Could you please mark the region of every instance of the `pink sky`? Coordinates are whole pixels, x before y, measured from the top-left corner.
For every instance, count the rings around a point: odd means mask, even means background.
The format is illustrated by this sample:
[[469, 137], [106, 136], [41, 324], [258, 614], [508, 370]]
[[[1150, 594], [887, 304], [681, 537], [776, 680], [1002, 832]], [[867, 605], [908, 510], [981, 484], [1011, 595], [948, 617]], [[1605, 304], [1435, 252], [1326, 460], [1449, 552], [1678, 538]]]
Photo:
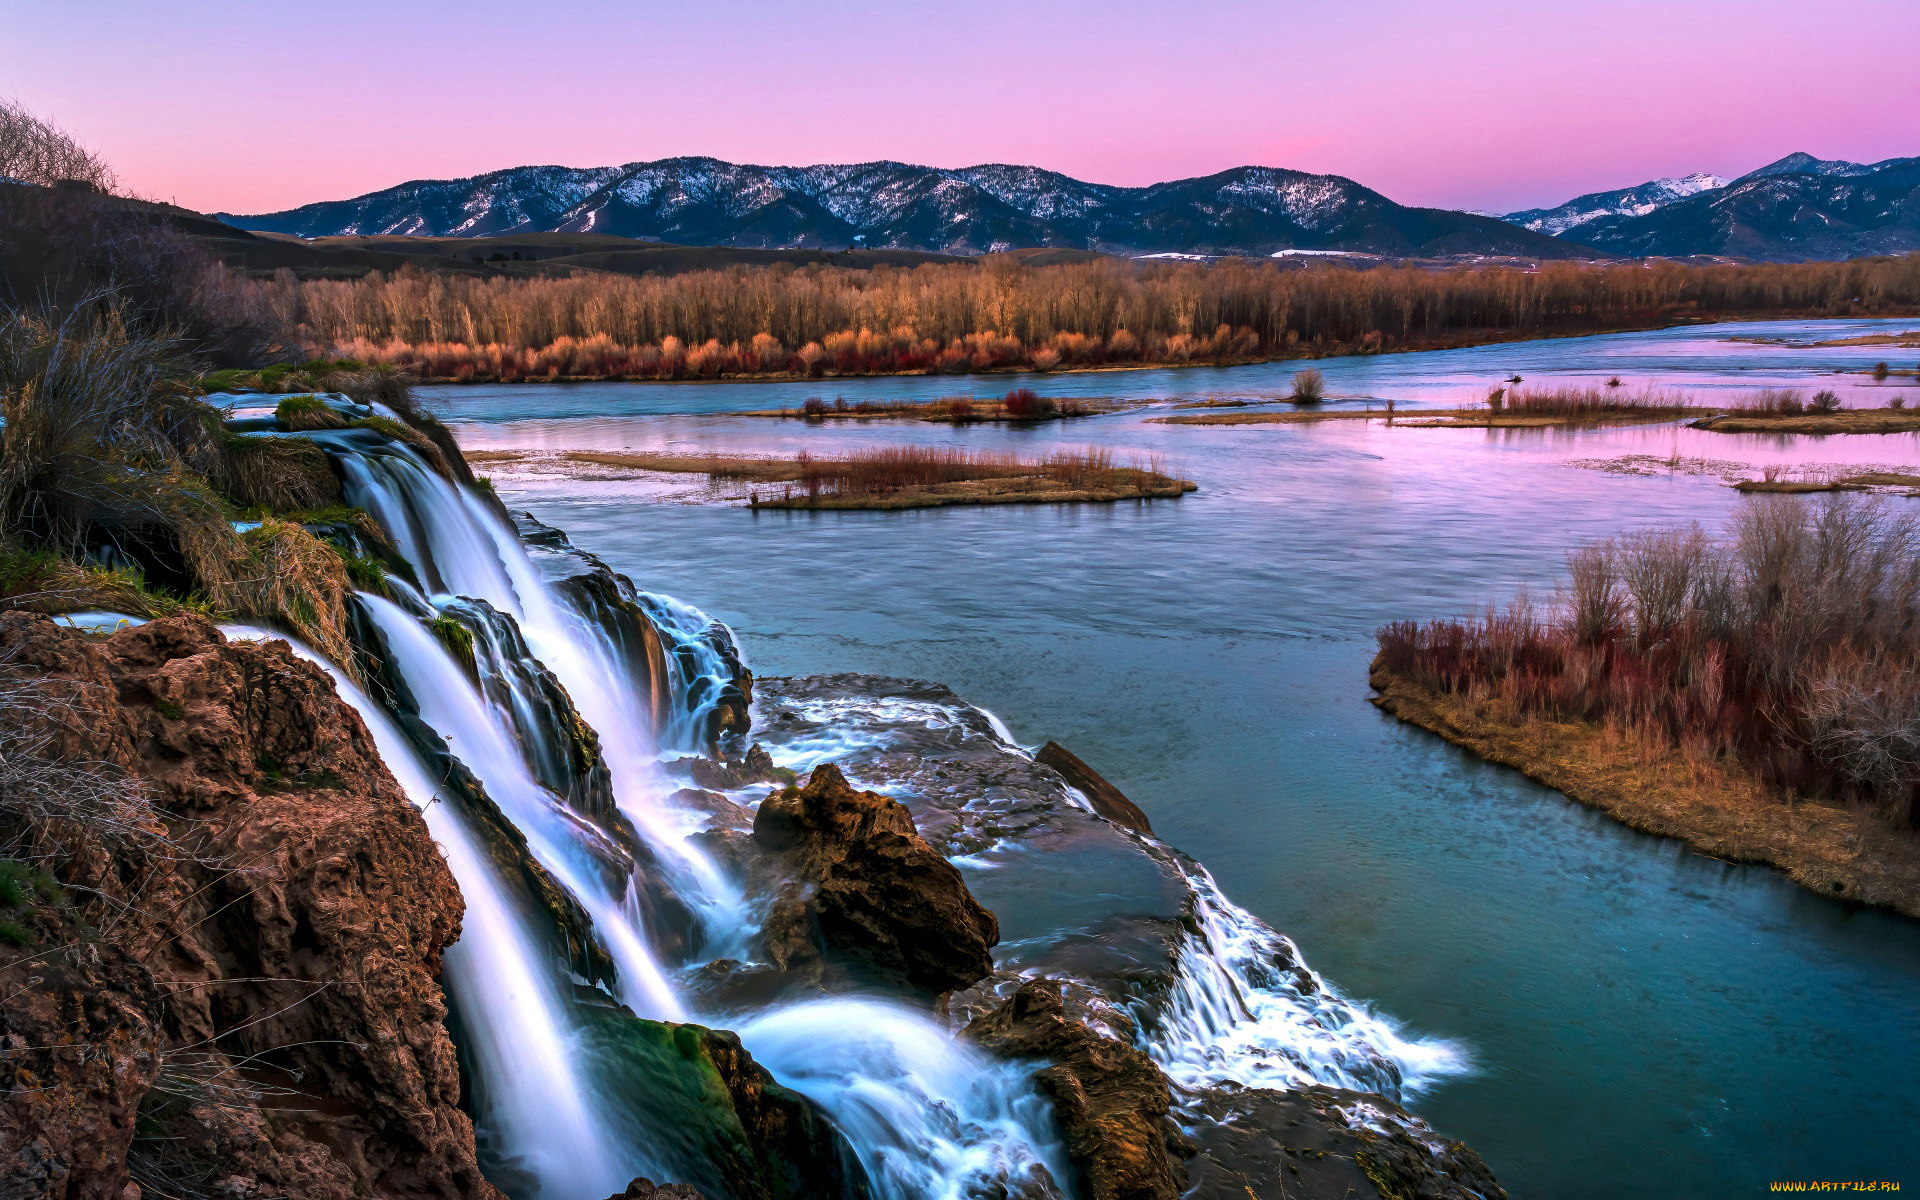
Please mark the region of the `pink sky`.
[[775, 165], [890, 158], [950, 167], [992, 161], [1039, 165], [1092, 181], [1138, 185], [1251, 163], [1347, 175], [1404, 203], [1509, 210], [1700, 169], [1733, 176], [1793, 151], [1868, 161], [1920, 152], [1920, 0], [1481, 0], [1192, 0], [1188, 2], [997, 0], [938, 5], [868, 0], [710, 0], [675, 5], [618, 0], [286, 3], [281, 0], [0, 0], [0, 92], [53, 117], [111, 159], [132, 191], [204, 210], [260, 212], [363, 193], [414, 178], [458, 176], [527, 163], [602, 165], [691, 153]]

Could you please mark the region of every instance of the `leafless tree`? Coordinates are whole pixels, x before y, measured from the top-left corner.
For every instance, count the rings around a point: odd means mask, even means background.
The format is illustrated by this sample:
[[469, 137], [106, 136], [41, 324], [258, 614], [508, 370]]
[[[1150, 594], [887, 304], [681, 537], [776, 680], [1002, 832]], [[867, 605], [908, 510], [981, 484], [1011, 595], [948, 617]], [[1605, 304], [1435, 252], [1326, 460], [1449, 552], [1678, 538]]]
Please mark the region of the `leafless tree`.
[[17, 101], [0, 100], [0, 179], [26, 184], [44, 186], [78, 183], [103, 192], [113, 191], [117, 183], [114, 173], [102, 158], [90, 151], [52, 121], [32, 113]]

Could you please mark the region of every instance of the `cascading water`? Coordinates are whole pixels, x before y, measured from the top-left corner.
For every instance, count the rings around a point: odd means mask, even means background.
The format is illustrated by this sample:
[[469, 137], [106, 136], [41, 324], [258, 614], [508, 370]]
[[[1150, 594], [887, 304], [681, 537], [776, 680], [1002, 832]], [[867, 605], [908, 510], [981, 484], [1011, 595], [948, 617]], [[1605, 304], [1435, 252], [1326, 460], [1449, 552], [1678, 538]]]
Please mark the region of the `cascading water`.
[[[487, 496], [449, 481], [408, 444], [362, 428], [306, 433], [331, 454], [349, 501], [374, 517], [418, 587], [390, 575], [380, 595], [360, 593], [363, 650], [408, 706], [396, 721], [339, 669], [314, 655], [372, 727], [383, 757], [426, 816], [469, 903], [464, 933], [445, 961], [484, 1138], [521, 1200], [597, 1200], [642, 1172], [671, 1178], [688, 1164], [648, 1141], [645, 1116], [621, 1110], [623, 1091], [587, 1047], [613, 1011], [598, 986], [644, 1019], [683, 1021], [693, 1006], [679, 986], [681, 970], [718, 957], [745, 957], [751, 915], [740, 891], [687, 836], [699, 821], [674, 807], [660, 751], [705, 750], [743, 699], [733, 682], [740, 665], [728, 632], [695, 608], [626, 586], [610, 597], [598, 560], [593, 596], [569, 589], [536, 526], [537, 556]], [[986, 1058], [925, 1014], [868, 998], [840, 997], [774, 1007], [734, 1024], [757, 1061], [824, 1111], [848, 1143], [880, 1200], [955, 1200], [978, 1195], [1060, 1196], [1069, 1175], [1052, 1117], [1023, 1067]], [[1150, 1051], [1179, 1083], [1281, 1085], [1313, 1080], [1397, 1093], [1421, 1074], [1421, 1049], [1323, 988], [1302, 990], [1266, 976], [1296, 959], [1285, 940], [1227, 902], [1195, 867], [1199, 927], [1186, 944], [1174, 993], [1147, 1033]], [[499, 821], [560, 899], [513, 878], [501, 858]], [[545, 905], [584, 913], [591, 926], [558, 952]], [[286, 437], [253, 417], [235, 432]], [[637, 613], [643, 637], [614, 626]], [[468, 782], [436, 788], [437, 775]]]
[[235, 639], [284, 638], [298, 655], [327, 671], [341, 697], [363, 717], [390, 772], [424, 816], [460, 886], [466, 905], [462, 936], [444, 955], [444, 979], [467, 1032], [462, 1044], [486, 1093], [479, 1103], [485, 1135], [497, 1141], [516, 1168], [542, 1180], [543, 1192], [559, 1196], [602, 1196], [621, 1189], [637, 1173], [632, 1163], [617, 1160], [618, 1139], [602, 1120], [599, 1102], [581, 1075], [559, 983], [523, 912], [519, 911], [465, 820], [441, 799], [429, 768], [389, 715], [333, 663], [282, 633], [230, 624], [222, 632]]
[[1027, 1133], [1047, 1126], [1051, 1117], [1020, 1065], [997, 1061], [959, 1042], [919, 1013], [875, 1001], [831, 1000], [796, 1005], [753, 1020], [738, 1030], [760, 1060], [786, 1084], [823, 1106], [847, 1134], [878, 1192], [891, 1200], [964, 1200], [985, 1195], [1059, 1196], [1058, 1181], [1069, 1179], [1067, 1163], [1049, 1139], [1032, 1140]]
[[[631, 859], [604, 826], [577, 813], [541, 774], [530, 740], [550, 739], [540, 701], [525, 694], [526, 665], [499, 661], [516, 643], [560, 685], [582, 724], [594, 730], [617, 811], [696, 919], [705, 958], [741, 945], [749, 923], [740, 893], [685, 836], [692, 823], [663, 799], [675, 789], [659, 768], [659, 746], [702, 748], [735, 672], [729, 633], [697, 610], [666, 597], [635, 593], [625, 598], [644, 614], [663, 643], [664, 681], [544, 578], [516, 532], [485, 499], [446, 480], [407, 445], [352, 430], [312, 434], [338, 465], [347, 500], [373, 516], [424, 591], [390, 577], [386, 596], [359, 594], [374, 657], [405, 685], [418, 724], [435, 736], [524, 840], [528, 855], [590, 916], [593, 934], [612, 962], [614, 995], [645, 1018], [683, 1020], [687, 1007], [650, 942]], [[322, 662], [375, 730], [383, 755], [427, 814], [470, 905], [466, 930], [446, 957], [449, 988], [473, 1070], [483, 1133], [515, 1177], [515, 1192], [545, 1200], [590, 1200], [621, 1189], [635, 1174], [674, 1175], [629, 1135], [637, 1122], [606, 1110], [618, 1089], [599, 1086], [578, 1049], [587, 1020], [568, 1009], [581, 980], [534, 929], [541, 919], [513, 896], [468, 819], [436, 799], [430, 771], [406, 733], [335, 666]], [[881, 1200], [918, 1200], [941, 1194], [936, 1181], [964, 1176], [1031, 1179], [1033, 1195], [1048, 1195], [1064, 1167], [1042, 1100], [1015, 1068], [985, 1063], [926, 1015], [863, 1000], [823, 1000], [768, 1015], [744, 1040], [828, 1114], [868, 1171]], [[674, 702], [657, 728], [649, 728], [653, 685], [672, 688]], [[455, 654], [441, 635], [448, 621], [467, 631], [464, 656]]]

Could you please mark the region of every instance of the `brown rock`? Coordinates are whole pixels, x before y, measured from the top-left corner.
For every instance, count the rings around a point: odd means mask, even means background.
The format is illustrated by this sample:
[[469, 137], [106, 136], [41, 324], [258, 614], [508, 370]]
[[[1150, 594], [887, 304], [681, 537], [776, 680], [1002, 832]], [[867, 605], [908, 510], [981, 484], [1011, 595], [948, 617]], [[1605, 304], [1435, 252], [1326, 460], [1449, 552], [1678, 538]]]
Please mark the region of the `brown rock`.
[[1049, 741], [1035, 757], [1036, 761], [1055, 770], [1072, 786], [1086, 795], [1096, 812], [1110, 820], [1143, 833], [1152, 833], [1147, 815], [1118, 789], [1081, 760], [1056, 742]]
[[[362, 1196], [498, 1200], [479, 1170], [437, 977], [441, 951], [458, 936], [463, 901], [422, 819], [381, 763], [369, 732], [322, 672], [278, 643], [228, 643], [204, 618], [177, 616], [99, 639], [15, 612], [0, 615], [0, 661], [35, 678], [38, 691], [63, 705], [49, 758], [96, 764], [139, 781], [153, 820], [145, 843], [63, 834], [58, 874], [73, 906], [39, 914], [35, 943], [22, 953], [0, 953], [0, 1036], [29, 1052], [0, 1056], [0, 1142], [11, 1150], [0, 1170], [0, 1194], [119, 1198], [128, 1189], [130, 1165], [155, 1188], [186, 1179], [201, 1191], [341, 1200]], [[165, 830], [172, 842], [158, 851], [152, 838]]]
[[610, 1196], [606, 1200], [705, 1200], [698, 1191], [686, 1185], [678, 1184], [665, 1184], [657, 1185], [643, 1177], [634, 1179], [621, 1193]]
[[805, 970], [827, 960], [851, 968], [859, 976], [935, 995], [969, 986], [992, 971], [992, 948], [999, 936], [997, 919], [972, 897], [958, 869], [919, 837], [908, 809], [884, 795], [852, 788], [836, 766], [822, 763], [801, 787], [789, 787], [768, 797], [757, 811], [753, 835], [755, 849], [775, 859], [789, 880], [770, 908], [762, 929], [771, 960], [784, 970]]
[[976, 1042], [1007, 1058], [1044, 1058], [1052, 1064], [1036, 1072], [1035, 1081], [1052, 1100], [1070, 1158], [1085, 1176], [1093, 1200], [1175, 1200], [1185, 1187], [1184, 1141], [1170, 1118], [1171, 1094], [1169, 1081], [1149, 1056], [1131, 1045], [1102, 1036], [1067, 1016], [1059, 981], [1039, 979], [1024, 982], [1001, 1007], [971, 1022], [966, 1031]]
[[1191, 1097], [1197, 1147], [1186, 1200], [1300, 1200], [1304, 1197], [1350, 1197], [1354, 1200], [1505, 1200], [1506, 1194], [1481, 1158], [1462, 1143], [1443, 1138], [1383, 1096], [1312, 1084], [1284, 1092], [1262, 1089], [1213, 1090]]

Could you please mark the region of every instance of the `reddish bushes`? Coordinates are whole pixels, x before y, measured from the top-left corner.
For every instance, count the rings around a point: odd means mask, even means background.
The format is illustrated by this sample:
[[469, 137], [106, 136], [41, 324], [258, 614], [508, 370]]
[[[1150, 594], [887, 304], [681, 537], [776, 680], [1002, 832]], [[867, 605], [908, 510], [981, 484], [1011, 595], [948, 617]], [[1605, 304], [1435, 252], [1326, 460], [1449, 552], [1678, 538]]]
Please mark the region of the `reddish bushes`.
[[1584, 548], [1570, 556], [1567, 586], [1559, 604], [1543, 613], [1524, 601], [1474, 620], [1392, 624], [1378, 634], [1382, 667], [1425, 687], [1482, 698], [1515, 714], [1597, 722], [1620, 728], [1652, 745], [1741, 769], [1783, 793], [1837, 796], [1869, 806], [1893, 825], [1920, 824], [1920, 522], [1860, 498], [1831, 497], [1812, 507], [1783, 497], [1754, 501], [1737, 516], [1730, 541], [1712, 541], [1695, 528], [1631, 536]]
[[1689, 267], [1668, 263], [1594, 267], [1556, 262], [1531, 271], [1489, 266], [1440, 272], [1409, 268], [1290, 267], [1237, 259], [1211, 264], [1144, 264], [1112, 260], [1038, 267], [1004, 259], [903, 269], [747, 268], [640, 277], [583, 272], [567, 278], [491, 279], [437, 275], [411, 269], [349, 281], [277, 278], [248, 285], [259, 304], [316, 350], [413, 367], [432, 378], [697, 377], [708, 374], [791, 373], [806, 377], [904, 371], [955, 373], [1015, 368], [1044, 370], [1144, 362], [1226, 362], [1299, 354], [1366, 353], [1552, 331], [1570, 332], [1658, 323], [1670, 317], [1746, 313], [1842, 315], [1908, 311], [1920, 305], [1920, 255], [1830, 263]]

